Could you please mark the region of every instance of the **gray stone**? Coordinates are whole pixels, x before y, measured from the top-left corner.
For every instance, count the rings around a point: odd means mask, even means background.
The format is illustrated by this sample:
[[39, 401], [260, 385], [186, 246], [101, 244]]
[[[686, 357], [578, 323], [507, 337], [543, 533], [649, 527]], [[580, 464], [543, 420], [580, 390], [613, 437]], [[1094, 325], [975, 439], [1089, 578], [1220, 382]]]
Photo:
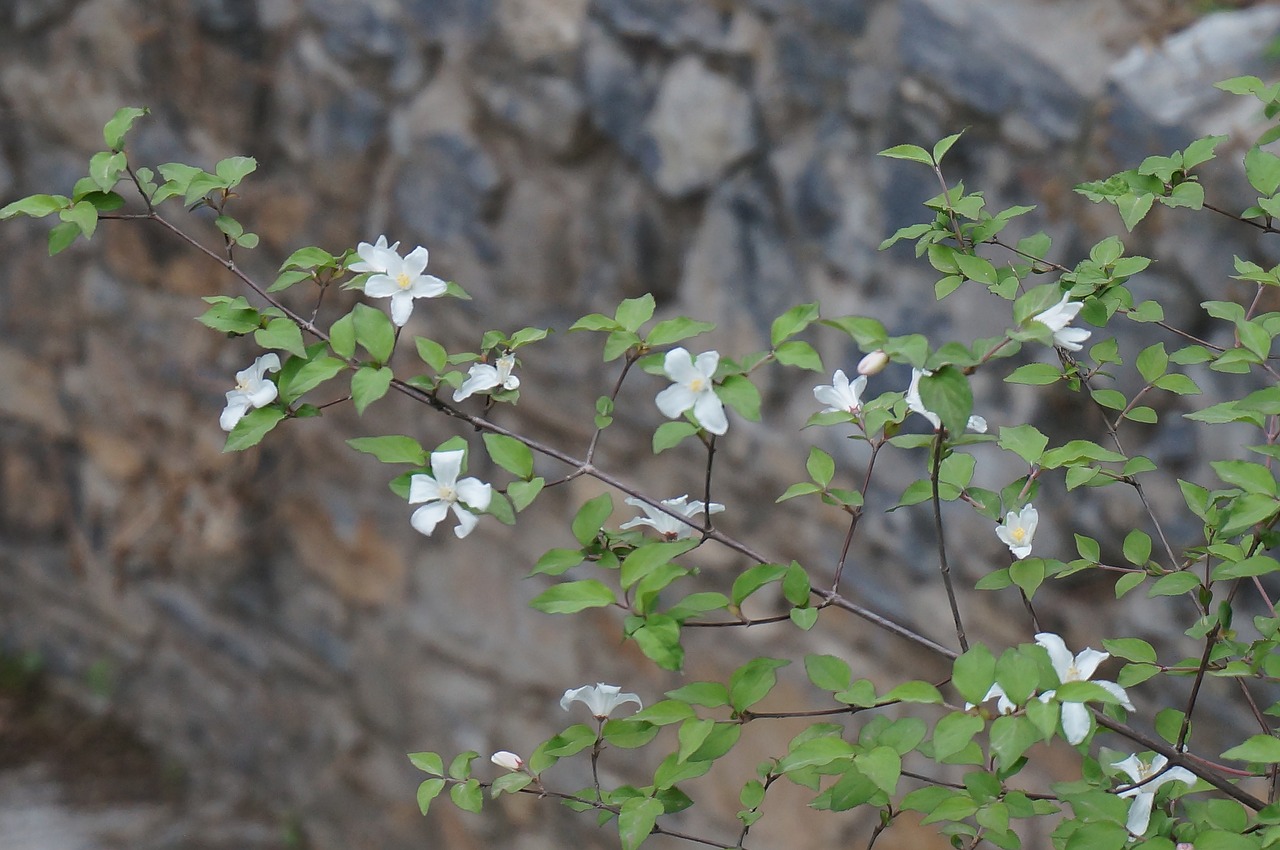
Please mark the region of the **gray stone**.
[[377, 0], [307, 0], [307, 12], [321, 24], [323, 41], [327, 50], [340, 62], [348, 62], [361, 58], [386, 58], [400, 56], [408, 47], [408, 37], [397, 7]]
[[907, 71], [921, 75], [953, 100], [989, 116], [1017, 112], [1052, 139], [1065, 140], [1078, 135], [1088, 104], [1071, 79], [1006, 35], [993, 8], [977, 0], [908, 0], [904, 3], [900, 37], [901, 57]]
[[307, 129], [307, 145], [314, 156], [326, 159], [352, 156], [367, 152], [384, 131], [387, 114], [386, 107], [377, 95], [365, 89], [354, 89], [346, 92], [335, 92], [334, 96], [311, 114]]
[[511, 126], [523, 135], [557, 155], [569, 154], [581, 142], [586, 113], [585, 103], [576, 88], [566, 80], [556, 77], [525, 76], [511, 81], [482, 81], [478, 87], [478, 92], [490, 113], [500, 121]]
[[411, 151], [397, 170], [393, 193], [396, 214], [424, 245], [460, 241], [467, 243], [485, 262], [497, 261], [497, 248], [483, 225], [483, 220], [495, 213], [503, 180], [493, 160], [472, 141], [461, 135], [440, 135], [431, 137]]
[[1108, 147], [1121, 167], [1135, 167], [1146, 155], [1166, 153], [1210, 132], [1218, 132], [1236, 122], [1223, 120], [1233, 114], [1244, 120], [1259, 107], [1256, 101], [1226, 94], [1213, 88], [1215, 82], [1245, 74], [1266, 74], [1265, 49], [1280, 33], [1280, 7], [1265, 5], [1249, 9], [1208, 15], [1156, 47], [1137, 45], [1111, 67], [1108, 77], [1110, 97]]
[[599, 25], [591, 24], [587, 26], [582, 62], [583, 85], [592, 122], [598, 130], [632, 158], [639, 158], [646, 144], [643, 123], [656, 97], [661, 77], [660, 68], [654, 62], [643, 62], [632, 57], [615, 38]]
[[709, 198], [704, 221], [687, 256], [680, 289], [681, 303], [702, 308], [723, 331], [749, 339], [756, 334], [766, 335], [771, 319], [792, 305], [805, 299], [800, 290], [795, 262], [783, 233], [781, 222], [763, 173], [751, 169], [718, 186]]
[[598, 0], [595, 11], [617, 32], [626, 37], [652, 39], [668, 47], [679, 47], [689, 45], [713, 48], [726, 42], [730, 32], [733, 15], [727, 6], [722, 8], [710, 3], [690, 3], [685, 0]]
[[644, 126], [646, 137], [652, 142], [642, 153], [641, 162], [661, 191], [672, 197], [681, 197], [708, 187], [737, 162], [752, 152], [758, 143], [755, 114], [748, 93], [726, 76], [712, 71], [699, 59], [685, 56], [671, 66], [664, 79], [655, 104]]

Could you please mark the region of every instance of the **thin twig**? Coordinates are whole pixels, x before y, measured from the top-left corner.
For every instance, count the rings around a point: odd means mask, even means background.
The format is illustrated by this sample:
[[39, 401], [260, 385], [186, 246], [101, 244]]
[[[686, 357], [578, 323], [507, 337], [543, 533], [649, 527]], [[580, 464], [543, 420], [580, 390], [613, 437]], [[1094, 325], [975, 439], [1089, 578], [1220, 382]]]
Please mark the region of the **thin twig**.
[[940, 427], [935, 434], [933, 452], [931, 476], [932, 502], [940, 569], [954, 622], [956, 634], [962, 652], [968, 652], [969, 646], [951, 577], [947, 555], [941, 511], [941, 504], [939, 488], [939, 481], [943, 435], [943, 431]]

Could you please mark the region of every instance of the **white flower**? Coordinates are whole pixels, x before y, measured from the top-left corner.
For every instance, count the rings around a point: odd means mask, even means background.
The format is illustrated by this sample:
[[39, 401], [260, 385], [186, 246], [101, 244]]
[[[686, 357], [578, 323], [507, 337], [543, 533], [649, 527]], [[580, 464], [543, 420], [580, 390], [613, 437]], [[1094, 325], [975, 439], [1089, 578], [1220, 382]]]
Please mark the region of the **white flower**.
[[1112, 767], [1122, 768], [1136, 786], [1120, 792], [1119, 797], [1133, 797], [1127, 820], [1127, 827], [1130, 833], [1139, 837], [1144, 835], [1148, 827], [1156, 789], [1170, 781], [1179, 781], [1193, 787], [1197, 780], [1195, 775], [1184, 767], [1173, 767], [1165, 770], [1168, 760], [1164, 755], [1155, 755], [1150, 764], [1145, 763], [1135, 754], [1122, 761], [1113, 763]]
[[478, 392], [483, 392], [500, 387], [506, 390], [514, 390], [520, 386], [519, 378], [511, 374], [515, 364], [514, 354], [508, 353], [497, 358], [494, 365], [479, 363], [474, 364], [470, 367], [467, 378], [455, 392], [453, 398], [454, 402], [461, 401]]
[[[1053, 667], [1061, 683], [1089, 681], [1101, 662], [1110, 657], [1108, 653], [1087, 648], [1073, 657], [1060, 636], [1052, 633], [1038, 633], [1035, 642], [1047, 650]], [[1062, 707], [1062, 725], [1067, 741], [1074, 746], [1084, 740], [1090, 730], [1090, 716], [1085, 704], [1076, 702], [1063, 702]], [[1116, 697], [1129, 712], [1135, 710], [1124, 689], [1114, 682], [1099, 680], [1094, 682]], [[1054, 696], [1055, 691], [1048, 691], [1040, 696], [1041, 701], [1047, 701]]]
[[860, 396], [867, 383], [866, 375], [860, 375], [851, 382], [842, 370], [836, 370], [831, 385], [816, 386], [813, 390], [815, 398], [821, 403], [829, 406], [822, 412], [841, 412], [855, 414], [860, 410], [861, 404]]
[[[941, 421], [937, 414], [924, 408], [919, 391], [920, 378], [932, 375], [932, 372], [913, 368], [912, 380], [905, 397], [909, 410], [925, 417], [933, 426], [935, 430], [941, 428]], [[976, 415], [970, 415], [967, 424], [968, 429], [978, 433], [985, 433], [987, 429], [987, 422], [983, 417]]]
[[1038, 512], [1033, 505], [1028, 504], [1019, 512], [1008, 511], [1003, 524], [997, 526], [996, 533], [1000, 540], [1006, 544], [1017, 559], [1022, 559], [1031, 554], [1033, 539], [1038, 523]]
[[350, 270], [358, 272], [375, 272], [383, 270], [381, 266], [375, 266], [363, 257], [370, 249], [397, 251], [399, 242], [388, 245], [386, 235], [380, 235], [373, 245], [362, 242], [357, 247], [357, 253], [362, 259], [347, 266]]
[[[642, 510], [645, 516], [635, 518], [619, 526], [624, 530], [644, 525], [652, 527], [668, 541], [692, 537], [696, 530], [695, 525], [684, 523], [669, 515], [636, 498], [627, 498], [624, 502]], [[706, 507], [702, 501], [687, 502], [688, 496], [683, 495], [676, 498], [662, 500], [661, 504], [687, 517], [703, 512]], [[724, 505], [712, 502], [706, 512], [712, 514], [724, 511]]]
[[251, 408], [256, 409], [269, 404], [277, 398], [278, 390], [276, 384], [266, 379], [265, 373], [280, 371], [281, 366], [277, 353], [268, 353], [258, 357], [252, 365], [236, 373], [236, 388], [226, 393], [226, 405], [220, 417], [220, 426], [225, 431], [231, 431]]
[[877, 349], [865, 355], [860, 361], [857, 367], [857, 372], [861, 375], [865, 376], [877, 374], [885, 368], [889, 362], [889, 357], [887, 353], [881, 349]]
[[435, 276], [424, 274], [429, 254], [426, 248], [419, 246], [403, 258], [395, 250], [399, 243], [388, 247], [385, 237], [380, 237], [375, 244], [360, 243], [357, 248], [360, 261], [349, 266], [353, 271], [374, 273], [365, 283], [364, 292], [371, 297], [391, 297], [391, 321], [398, 327], [405, 325], [411, 315], [414, 299], [438, 297], [447, 291], [447, 284]]
[[620, 686], [599, 683], [594, 686], [583, 686], [579, 688], [566, 690], [560, 702], [562, 709], [569, 711], [572, 703], [576, 701], [583, 702], [597, 719], [603, 719], [609, 716], [613, 710], [623, 703], [632, 702], [643, 708], [640, 698], [635, 693], [620, 693]]
[[[994, 698], [998, 698], [997, 703], [997, 710], [1000, 715], [1012, 715], [1017, 709], [1017, 705], [1011, 701], [1003, 689], [998, 683], [994, 683], [980, 702], [984, 703]], [[968, 711], [975, 707], [975, 704], [966, 702], [964, 710]]]
[[1083, 307], [1083, 302], [1069, 302], [1069, 294], [1064, 294], [1060, 302], [1048, 309], [1032, 317], [1032, 321], [1037, 321], [1049, 327], [1053, 334], [1053, 341], [1056, 346], [1071, 351], [1080, 351], [1083, 343], [1091, 336], [1091, 331], [1068, 327]]
[[513, 772], [522, 770], [525, 764], [524, 760], [518, 755], [509, 751], [498, 751], [491, 755], [490, 760], [493, 764]]
[[411, 525], [422, 534], [430, 536], [438, 523], [445, 518], [451, 508], [458, 521], [455, 533], [458, 538], [465, 538], [479, 521], [477, 515], [464, 508], [463, 505], [481, 512], [488, 508], [492, 495], [491, 486], [472, 477], [457, 481], [464, 455], [462, 450], [431, 453], [431, 475], [417, 474], [411, 477], [409, 504], [425, 503], [411, 515]]
[[679, 347], [667, 352], [664, 362], [664, 373], [675, 383], [658, 394], [655, 401], [662, 413], [669, 418], [675, 419], [691, 408], [698, 423], [712, 434], [721, 435], [726, 433], [728, 425], [722, 403], [714, 392], [713, 377], [719, 361], [719, 354], [715, 351], [701, 353], [694, 359], [686, 349]]

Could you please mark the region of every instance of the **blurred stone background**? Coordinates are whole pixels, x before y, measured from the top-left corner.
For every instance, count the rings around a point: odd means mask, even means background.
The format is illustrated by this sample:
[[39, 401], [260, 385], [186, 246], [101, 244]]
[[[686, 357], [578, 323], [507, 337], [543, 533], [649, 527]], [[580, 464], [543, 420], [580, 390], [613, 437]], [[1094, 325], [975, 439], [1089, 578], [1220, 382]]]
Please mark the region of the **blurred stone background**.
[[[472, 349], [484, 328], [567, 327], [576, 316], [652, 291], [663, 315], [689, 314], [720, 326], [698, 345], [738, 355], [766, 346], [769, 320], [792, 304], [820, 299], [825, 315], [865, 314], [939, 342], [998, 333], [1005, 321], [980, 292], [932, 303], [933, 273], [906, 248], [876, 252], [883, 237], [919, 219], [936, 186], [929, 172], [873, 153], [969, 128], [948, 158], [949, 174], [986, 191], [989, 208], [1036, 203], [1026, 227], [1051, 233], [1055, 259], [1072, 265], [1095, 239], [1121, 228], [1113, 209], [1092, 207], [1070, 188], [1212, 132], [1233, 133], [1209, 194], [1222, 207], [1251, 202], [1235, 165], [1257, 121], [1254, 103], [1215, 92], [1212, 82], [1241, 73], [1274, 74], [1280, 9], [1270, 4], [1060, 0], [8, 0], [0, 5], [0, 204], [34, 191], [68, 191], [101, 143], [100, 126], [121, 105], [149, 105], [129, 148], [136, 164], [256, 156], [237, 214], [263, 241], [243, 262], [262, 279], [302, 244], [338, 251], [378, 235], [431, 248], [430, 271], [463, 284], [476, 300], [420, 303], [409, 330]], [[566, 514], [598, 489], [584, 482], [550, 492], [513, 530], [487, 519], [468, 541], [415, 535], [381, 465], [344, 447], [349, 436], [407, 432], [435, 445], [452, 427], [397, 398], [362, 418], [342, 410], [280, 429], [255, 451], [224, 455], [217, 417], [232, 375], [257, 352], [196, 325], [202, 294], [242, 294], [222, 271], [157, 230], [107, 221], [93, 241], [49, 260], [41, 221], [0, 227], [0, 850], [82, 848], [616, 847], [616, 836], [544, 802], [507, 799], [479, 818], [440, 802], [425, 821], [417, 812], [407, 750], [527, 750], [568, 723], [555, 702], [566, 687], [612, 680], [652, 701], [683, 681], [718, 677], [754, 654], [841, 653], [883, 690], [903, 676], [938, 676], [937, 664], [860, 622], [827, 616], [808, 637], [787, 626], [690, 638], [686, 676], [661, 674], [620, 641], [618, 617], [549, 618], [525, 607], [544, 583], [521, 580], [543, 548], [569, 543]], [[828, 576], [844, 536], [840, 514], [771, 500], [804, 472], [797, 438], [837, 451], [849, 480], [860, 480], [862, 456], [835, 433], [798, 433], [819, 378], [764, 372], [765, 423], [734, 421], [719, 456], [722, 526], [781, 560], [798, 558]], [[951, 643], [926, 511], [880, 514], [924, 468], [919, 455], [886, 453], [847, 579], [854, 599]], [[1243, 294], [1228, 278], [1232, 253], [1275, 264], [1278, 252], [1245, 228], [1187, 212], [1155, 216], [1125, 242], [1160, 260], [1133, 288], [1162, 298], [1169, 319], [1203, 336], [1225, 333], [1196, 315], [1198, 301]], [[578, 454], [586, 447], [592, 402], [615, 378], [598, 364], [598, 340], [560, 337], [525, 352], [521, 404], [500, 417]], [[654, 459], [648, 449], [660, 381], [641, 375], [628, 385], [599, 460], [662, 497], [698, 491], [700, 461], [689, 446]], [[1103, 537], [1107, 552], [1144, 519], [1129, 492], [1064, 496], [1060, 480], [1045, 487], [1038, 551], [1070, 558], [1072, 530]], [[725, 774], [688, 786], [701, 805], [678, 826], [731, 841], [739, 785], [800, 726], [753, 724]], [[752, 846], [844, 846], [870, 836], [866, 817], [806, 811], [782, 790], [753, 834]], [[1032, 421], [1056, 439], [1081, 435], [1075, 396], [1029, 396], [981, 375], [979, 409], [996, 426]], [[1077, 649], [1101, 636], [1094, 606], [1114, 599], [1110, 581], [1088, 576], [1048, 596], [1041, 610]], [[1131, 437], [1174, 474], [1206, 480], [1203, 443], [1169, 402], [1165, 427]], [[953, 511], [955, 567], [970, 582], [1009, 557], [984, 521]], [[978, 636], [1004, 646], [1031, 636], [1017, 599], [991, 593], [964, 600]], [[1123, 634], [1173, 641], [1185, 625], [1150, 616], [1144, 599], [1107, 603]], [[725, 589], [742, 563], [722, 553], [699, 553], [706, 588]], [[835, 332], [813, 336], [830, 369], [851, 367], [859, 353]], [[785, 673], [775, 705], [818, 704], [797, 664]], [[606, 772], [640, 782], [657, 757], [611, 751]], [[880, 839], [885, 848], [943, 845], [903, 823]], [[1000, 487], [1020, 471], [983, 454], [978, 483]], [[904, 389], [908, 374], [890, 369], [871, 390]], [[1155, 486], [1157, 508], [1175, 513], [1180, 500]], [[1212, 402], [1223, 376], [1196, 374]], [[214, 245], [205, 219], [176, 215]], [[1145, 709], [1180, 695], [1143, 692]], [[1185, 543], [1197, 529], [1173, 519], [1170, 526]], [[1148, 326], [1125, 344], [1152, 342]]]

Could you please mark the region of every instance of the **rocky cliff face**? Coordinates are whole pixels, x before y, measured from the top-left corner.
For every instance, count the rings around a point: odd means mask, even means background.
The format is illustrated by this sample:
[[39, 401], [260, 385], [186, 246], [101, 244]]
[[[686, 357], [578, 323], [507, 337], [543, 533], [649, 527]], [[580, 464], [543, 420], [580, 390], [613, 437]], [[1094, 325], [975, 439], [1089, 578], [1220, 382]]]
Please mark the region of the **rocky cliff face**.
[[[563, 329], [577, 316], [652, 291], [664, 315], [684, 313], [719, 324], [711, 344], [737, 354], [767, 346], [768, 321], [791, 304], [820, 299], [825, 314], [873, 314], [896, 333], [983, 335], [1001, 327], [980, 298], [931, 303], [929, 272], [906, 251], [875, 248], [936, 190], [920, 169], [873, 157], [878, 149], [970, 129], [951, 155], [953, 174], [987, 191], [989, 206], [1032, 202], [1064, 261], [1119, 223], [1069, 189], [1199, 135], [1247, 126], [1249, 106], [1213, 91], [1214, 80], [1275, 69], [1259, 57], [1280, 31], [1280, 9], [1265, 5], [1198, 19], [1108, 0], [903, 0], [751, 0], [733, 3], [656, 0], [11, 0], [0, 14], [0, 202], [36, 191], [67, 191], [118, 105], [150, 105], [130, 153], [144, 163], [255, 155], [261, 168], [245, 189], [241, 217], [263, 240], [246, 264], [263, 277], [300, 244], [339, 250], [380, 234], [432, 249], [431, 271], [466, 285], [475, 301], [418, 313], [409, 329], [470, 348], [484, 329], [538, 324]], [[614, 846], [552, 807], [514, 800], [482, 820], [440, 806], [425, 823], [416, 812], [406, 750], [525, 749], [564, 724], [554, 700], [566, 686], [616, 680], [652, 699], [680, 681], [637, 662], [608, 615], [567, 624], [524, 607], [540, 586], [520, 581], [541, 549], [568, 541], [562, 512], [589, 487], [554, 495], [513, 531], [488, 521], [467, 542], [416, 536], [380, 465], [345, 449], [347, 436], [403, 432], [443, 441], [449, 426], [398, 400], [361, 419], [346, 411], [290, 426], [247, 454], [221, 454], [220, 395], [251, 349], [194, 325], [202, 294], [239, 293], [221, 271], [157, 232], [106, 222], [93, 242], [49, 260], [39, 224], [5, 223], [0, 245], [0, 645], [11, 657], [35, 652], [55, 687], [149, 742], [171, 795], [130, 797], [125, 820], [66, 810], [58, 778], [28, 764], [0, 800], [0, 849], [20, 816], [47, 809], [41, 846], [213, 847], [483, 847]], [[812, 405], [807, 387], [773, 374], [761, 382], [773, 412], [762, 427], [735, 422], [723, 454], [725, 523], [780, 559], [832, 564], [842, 541], [838, 518], [771, 506], [803, 462], [789, 447]], [[1173, 320], [1189, 320], [1200, 299], [1223, 296], [1231, 253], [1277, 261], [1274, 247], [1203, 216], [1157, 216], [1127, 243], [1163, 261], [1136, 286], [1160, 293]], [[901, 512], [863, 524], [856, 576], [860, 601], [947, 639], [924, 520]], [[611, 383], [588, 340], [560, 340], [530, 351], [518, 420], [570, 451], [585, 445], [590, 401]], [[603, 445], [602, 461], [667, 496], [698, 488], [685, 457], [650, 457], [646, 433], [659, 421], [642, 378]], [[862, 652], [867, 676], [889, 682], [903, 668], [929, 673], [904, 645], [853, 621], [807, 639]], [[795, 651], [802, 642], [791, 630], [749, 633], [741, 650], [693, 639], [689, 677], [711, 677], [750, 654]], [[862, 835], [860, 822], [779, 808], [757, 828], [764, 846], [803, 829], [817, 847]], [[1035, 421], [1051, 433], [1055, 414], [994, 382], [977, 387], [995, 424]], [[1133, 527], [1134, 505], [1102, 502], [1070, 528], [1047, 523], [1046, 544], [1070, 553], [1071, 532]], [[1196, 436], [1171, 424], [1148, 453], [1182, 471], [1197, 464]], [[958, 543], [963, 574], [976, 577], [1003, 553], [985, 526]], [[737, 779], [698, 787], [712, 808], [689, 827], [724, 828], [736, 805]], [[921, 476], [918, 458], [890, 458], [872, 509], [893, 504], [892, 486]], [[993, 640], [1025, 640], [1024, 628], [994, 610], [983, 613]], [[856, 352], [827, 337], [819, 344], [829, 368], [849, 367]], [[771, 749], [767, 735], [738, 760], [745, 771]], [[725, 556], [705, 564], [710, 580], [738, 566]], [[1111, 587], [1085, 583], [1075, 598], [1110, 597]], [[926, 839], [896, 829], [885, 838], [920, 847]]]

